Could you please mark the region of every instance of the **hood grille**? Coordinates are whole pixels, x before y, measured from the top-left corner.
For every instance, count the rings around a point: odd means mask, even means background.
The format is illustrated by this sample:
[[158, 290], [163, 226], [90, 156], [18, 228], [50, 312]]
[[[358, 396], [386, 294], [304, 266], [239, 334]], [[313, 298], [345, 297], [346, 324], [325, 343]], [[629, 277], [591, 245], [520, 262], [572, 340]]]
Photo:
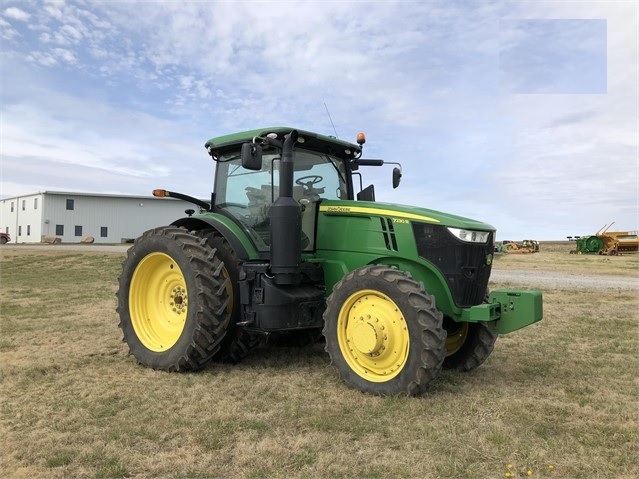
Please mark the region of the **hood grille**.
[[466, 243], [453, 236], [444, 226], [421, 223], [412, 223], [419, 256], [434, 265], [443, 275], [450, 289], [455, 304], [459, 307], [468, 307], [484, 302], [491, 270], [488, 258], [493, 252], [493, 233], [490, 234], [486, 244]]
[[393, 219], [386, 217], [380, 217], [381, 227], [385, 243], [387, 249], [391, 251], [398, 251], [396, 235], [394, 230]]

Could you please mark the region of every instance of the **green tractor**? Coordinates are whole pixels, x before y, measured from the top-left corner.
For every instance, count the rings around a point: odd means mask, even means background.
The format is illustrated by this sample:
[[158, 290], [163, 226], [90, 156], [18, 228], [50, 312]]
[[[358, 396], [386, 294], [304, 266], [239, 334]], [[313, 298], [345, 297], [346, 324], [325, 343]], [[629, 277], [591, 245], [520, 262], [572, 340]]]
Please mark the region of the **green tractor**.
[[[496, 338], [542, 319], [542, 292], [513, 290], [488, 291], [494, 244], [495, 228], [474, 220], [422, 208], [375, 202], [374, 186], [362, 187], [361, 167], [379, 167], [390, 162], [361, 158], [365, 135], [359, 134], [356, 144], [310, 132], [279, 126], [213, 138], [204, 145], [217, 165], [210, 202], [167, 190], [155, 190], [153, 195], [184, 199], [199, 207], [171, 224], [147, 231], [135, 241], [123, 263], [118, 292], [119, 325], [132, 354], [142, 365], [166, 371], [196, 371], [216, 360], [240, 361], [265, 338], [281, 336], [324, 342], [327, 353], [342, 379], [353, 388], [377, 395], [422, 395], [444, 367], [466, 372], [478, 368], [492, 352]], [[401, 165], [393, 162], [393, 187], [399, 186]]]

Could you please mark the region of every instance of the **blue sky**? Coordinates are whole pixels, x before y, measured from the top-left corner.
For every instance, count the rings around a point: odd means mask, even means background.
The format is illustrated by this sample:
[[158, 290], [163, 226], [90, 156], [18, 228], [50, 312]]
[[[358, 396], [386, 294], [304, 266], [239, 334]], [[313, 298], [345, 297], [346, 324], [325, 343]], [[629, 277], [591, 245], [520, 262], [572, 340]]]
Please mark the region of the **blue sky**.
[[563, 239], [569, 235], [590, 234], [614, 220], [616, 229], [638, 229], [639, 202], [639, 8], [634, 1], [531, 2], [449, 1], [398, 2], [226, 1], [0, 1], [1, 196], [15, 196], [48, 190], [145, 195], [160, 187], [207, 198], [210, 194], [214, 166], [202, 145], [211, 137], [265, 126], [284, 125], [334, 135], [327, 106], [339, 138], [353, 141], [360, 130], [368, 135], [364, 156], [402, 162], [404, 176], [398, 190], [391, 188], [391, 168], [367, 168], [365, 181], [376, 183], [376, 200], [423, 206], [485, 221], [498, 228], [498, 239]]

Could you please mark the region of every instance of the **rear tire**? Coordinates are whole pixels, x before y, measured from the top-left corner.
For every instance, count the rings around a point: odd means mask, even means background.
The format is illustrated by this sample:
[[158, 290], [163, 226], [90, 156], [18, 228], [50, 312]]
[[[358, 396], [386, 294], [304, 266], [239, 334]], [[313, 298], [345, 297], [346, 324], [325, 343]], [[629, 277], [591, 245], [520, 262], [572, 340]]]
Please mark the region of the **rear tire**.
[[384, 265], [370, 265], [352, 271], [336, 284], [327, 302], [327, 308], [324, 314], [325, 325], [323, 332], [326, 339], [326, 350], [343, 380], [350, 386], [365, 392], [380, 395], [407, 395], [411, 396], [423, 394], [439, 374], [445, 354], [445, 333], [442, 327], [442, 314], [436, 309], [434, 297], [425, 292], [422, 285], [413, 280], [410, 274]]
[[207, 239], [207, 243], [216, 250], [219, 257], [224, 263], [221, 273], [227, 280], [226, 290], [230, 298], [227, 309], [230, 315], [230, 321], [226, 335], [221, 344], [220, 349], [213, 357], [213, 361], [236, 363], [248, 356], [253, 350], [263, 343], [263, 336], [259, 334], [250, 332], [237, 325], [240, 317], [239, 288], [239, 281], [240, 261], [236, 253], [226, 239], [213, 230], [206, 230], [201, 232]]
[[202, 369], [218, 351], [226, 333], [230, 318], [227, 306], [230, 299], [225, 287], [226, 278], [221, 275], [223, 264], [216, 251], [210, 248], [203, 239], [176, 227], [162, 227], [145, 232], [128, 251], [119, 280], [118, 301], [119, 325], [132, 354], [140, 364], [156, 369], [172, 371], [192, 371]]

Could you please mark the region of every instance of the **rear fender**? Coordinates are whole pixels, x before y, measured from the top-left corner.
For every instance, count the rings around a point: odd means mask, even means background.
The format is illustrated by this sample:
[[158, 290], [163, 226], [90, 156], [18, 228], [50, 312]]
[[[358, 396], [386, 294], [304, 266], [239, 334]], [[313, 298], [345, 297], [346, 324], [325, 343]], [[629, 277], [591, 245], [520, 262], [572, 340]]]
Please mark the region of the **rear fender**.
[[244, 260], [258, 259], [258, 253], [247, 235], [238, 225], [228, 218], [218, 214], [212, 213], [207, 213], [202, 215], [181, 218], [171, 223], [172, 225], [185, 228], [192, 231], [197, 231], [212, 228], [221, 234], [229, 243], [237, 255], [239, 259]]

